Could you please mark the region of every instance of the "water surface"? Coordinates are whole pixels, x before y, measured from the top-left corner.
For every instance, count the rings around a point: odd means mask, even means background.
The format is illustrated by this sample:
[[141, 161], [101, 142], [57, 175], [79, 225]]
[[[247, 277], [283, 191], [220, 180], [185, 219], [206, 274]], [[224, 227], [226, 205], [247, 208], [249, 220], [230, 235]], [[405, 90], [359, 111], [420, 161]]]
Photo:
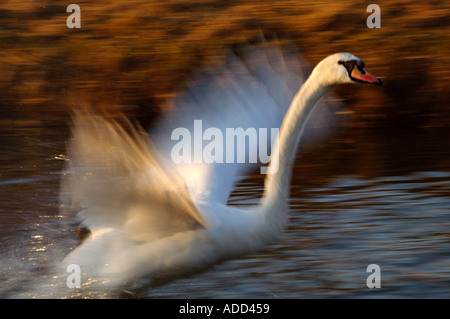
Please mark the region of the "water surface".
[[[60, 215], [58, 208], [59, 180], [65, 159], [65, 140], [68, 134], [67, 126], [7, 123], [0, 128], [0, 297], [111, 297], [122, 296], [142, 298], [361, 298], [417, 297], [450, 298], [450, 185], [449, 144], [442, 129], [405, 130], [345, 129], [320, 144], [301, 149], [295, 165], [289, 206], [291, 218], [284, 234], [262, 251], [222, 263], [203, 273], [158, 287], [135, 290], [131, 287], [121, 292], [83, 290], [75, 291], [66, 287], [66, 276], [52, 274], [51, 265], [75, 247], [77, 224], [70, 218]], [[262, 191], [262, 176], [254, 175], [243, 180], [230, 199], [230, 205], [249, 205], [256, 202]], [[381, 288], [369, 289], [366, 284], [368, 264], [379, 264], [381, 271]], [[46, 282], [40, 289], [36, 289], [37, 282]]]

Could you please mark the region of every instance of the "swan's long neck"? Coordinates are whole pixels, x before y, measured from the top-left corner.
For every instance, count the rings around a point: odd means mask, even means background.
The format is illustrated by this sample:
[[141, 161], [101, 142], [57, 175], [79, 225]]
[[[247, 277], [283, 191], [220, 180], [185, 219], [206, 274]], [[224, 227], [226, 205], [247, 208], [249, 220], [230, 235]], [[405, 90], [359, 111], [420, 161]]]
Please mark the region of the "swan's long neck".
[[[265, 192], [263, 198], [263, 202], [266, 206], [277, 206], [282, 205], [285, 207], [289, 193], [292, 167], [292, 163], [295, 158], [299, 140], [308, 119], [315, 105], [322, 95], [328, 91], [329, 87], [322, 85], [317, 75], [314, 71], [301, 88], [294, 98], [288, 110], [280, 128], [278, 139], [275, 144], [272, 152], [269, 170], [275, 171], [268, 174], [265, 181]], [[282, 212], [272, 211], [273, 215]], [[279, 210], [274, 207], [270, 210]]]

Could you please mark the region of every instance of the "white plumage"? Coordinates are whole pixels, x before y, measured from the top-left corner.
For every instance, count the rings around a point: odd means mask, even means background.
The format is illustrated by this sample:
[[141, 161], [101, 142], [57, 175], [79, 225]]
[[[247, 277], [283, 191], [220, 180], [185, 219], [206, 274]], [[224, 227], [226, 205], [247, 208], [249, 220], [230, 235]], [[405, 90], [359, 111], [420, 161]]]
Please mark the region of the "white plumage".
[[[331, 85], [353, 82], [347, 69], [339, 61], [361, 61], [350, 54], [335, 54], [322, 61], [296, 95], [297, 90], [304, 81], [302, 70], [295, 56], [284, 54], [278, 45], [264, 43], [257, 46], [248, 45], [241, 48], [239, 55], [228, 51], [226, 63], [219, 63], [199, 73], [183, 92], [177, 95], [159, 125], [150, 133], [151, 141], [146, 133], [129, 125], [125, 129], [114, 121], [97, 115], [78, 113], [74, 116], [73, 136], [70, 144], [68, 173], [63, 182], [62, 195], [64, 205], [80, 209], [79, 216], [91, 231], [90, 236], [67, 256], [61, 265], [78, 264], [88, 277], [116, 287], [138, 278], [151, 285], [202, 270], [222, 260], [260, 249], [282, 231], [288, 217], [287, 203], [292, 161], [295, 155], [299, 138], [315, 104]], [[259, 205], [243, 208], [227, 206], [227, 200], [238, 178], [255, 168], [255, 164], [241, 163], [186, 163], [176, 164], [171, 160], [170, 153], [176, 141], [171, 140], [171, 133], [177, 126], [193, 130], [194, 120], [201, 119], [204, 127], [215, 127], [224, 131], [228, 128], [280, 128], [280, 135], [272, 150], [272, 159], [277, 155], [279, 170], [266, 178], [264, 195]]]

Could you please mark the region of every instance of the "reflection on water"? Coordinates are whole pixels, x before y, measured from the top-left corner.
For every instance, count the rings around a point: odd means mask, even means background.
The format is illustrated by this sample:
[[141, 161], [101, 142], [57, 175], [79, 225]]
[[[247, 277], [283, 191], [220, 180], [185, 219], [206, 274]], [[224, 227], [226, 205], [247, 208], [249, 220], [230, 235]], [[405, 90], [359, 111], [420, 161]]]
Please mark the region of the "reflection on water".
[[[435, 131], [411, 132], [393, 132], [347, 129], [322, 145], [305, 149], [299, 155], [295, 168], [290, 202], [291, 218], [285, 233], [263, 251], [223, 263], [204, 273], [185, 279], [178, 280], [161, 287], [135, 292], [137, 297], [216, 298], [391, 297], [450, 297], [450, 213], [450, 171], [448, 166], [449, 148], [444, 133]], [[52, 289], [58, 288], [64, 297], [74, 295], [65, 285], [65, 276], [52, 276], [50, 265], [76, 244], [75, 235], [76, 225], [58, 213], [58, 189], [60, 173], [64, 159], [66, 128], [3, 125], [0, 132], [1, 147], [0, 158], [0, 297], [53, 297]], [[262, 176], [254, 176], [243, 181], [230, 199], [230, 205], [251, 205], [262, 193]], [[368, 289], [366, 266], [377, 263], [381, 268], [381, 289]], [[43, 291], [32, 291], [32, 286], [42, 278], [50, 278], [54, 281]], [[104, 292], [77, 293], [77, 296], [103, 297], [109, 294]]]
[[[283, 237], [262, 252], [220, 265], [208, 273], [193, 278], [175, 282], [152, 292], [152, 296], [182, 298], [187, 296], [204, 297], [225, 297], [298, 298], [321, 297], [450, 297], [450, 291], [450, 215], [447, 210], [450, 205], [450, 174], [446, 172], [427, 172], [395, 177], [382, 177], [370, 180], [355, 176], [332, 177], [328, 183], [319, 188], [295, 189], [295, 197], [291, 199], [291, 220]], [[366, 280], [370, 273], [366, 273], [366, 266], [376, 263], [381, 267], [381, 290], [367, 289]], [[244, 201], [251, 197], [248, 187], [240, 195]]]

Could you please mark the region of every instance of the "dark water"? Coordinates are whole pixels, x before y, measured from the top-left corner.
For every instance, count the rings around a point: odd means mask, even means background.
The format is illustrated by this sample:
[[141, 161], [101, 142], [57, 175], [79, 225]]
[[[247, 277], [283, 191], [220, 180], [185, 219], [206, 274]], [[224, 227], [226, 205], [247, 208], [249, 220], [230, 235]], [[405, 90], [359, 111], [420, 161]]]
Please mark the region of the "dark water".
[[[178, 280], [160, 287], [132, 293], [134, 297], [169, 298], [328, 298], [450, 297], [450, 166], [449, 162], [450, 150], [445, 128], [436, 128], [383, 130], [382, 129], [345, 129], [316, 147], [308, 146], [300, 153], [295, 166], [290, 200], [291, 218], [284, 234], [264, 250], [238, 259], [225, 262], [204, 273]], [[65, 140], [69, 131], [64, 126], [43, 126], [38, 123], [4, 123], [0, 130], [0, 297], [61, 297], [61, 291], [64, 297], [112, 297], [108, 292], [75, 292], [66, 287], [66, 277], [53, 275], [49, 265], [68, 252], [76, 243], [76, 224], [58, 212], [58, 195], [59, 179], [65, 158]], [[243, 181], [230, 199], [231, 205], [246, 205], [254, 203], [262, 191], [262, 180], [259, 175]], [[368, 289], [365, 281], [370, 274], [365, 270], [369, 264], [378, 264], [381, 270], [381, 288]], [[42, 290], [33, 289], [37, 282], [52, 279]]]

